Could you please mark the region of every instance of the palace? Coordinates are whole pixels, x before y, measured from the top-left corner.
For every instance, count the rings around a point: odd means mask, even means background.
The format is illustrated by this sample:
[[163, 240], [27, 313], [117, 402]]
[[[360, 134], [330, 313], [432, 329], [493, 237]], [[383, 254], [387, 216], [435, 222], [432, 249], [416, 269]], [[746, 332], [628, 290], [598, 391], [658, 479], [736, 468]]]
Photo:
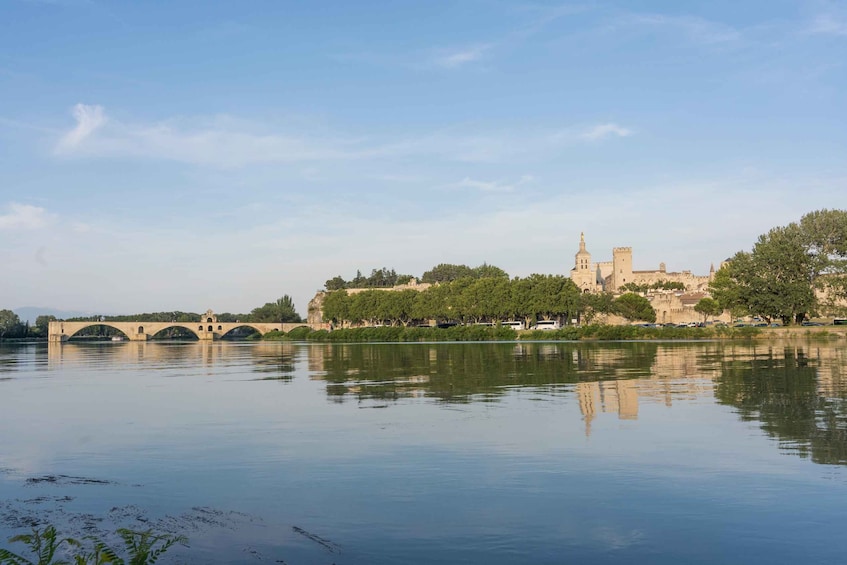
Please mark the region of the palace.
[[[689, 269], [678, 272], [668, 272], [663, 261], [657, 270], [632, 270], [632, 247], [615, 247], [612, 251], [612, 261], [592, 262], [591, 254], [586, 249], [584, 234], [580, 235], [579, 251], [576, 253], [574, 266], [570, 272], [570, 278], [583, 293], [594, 293], [609, 292], [613, 294], [621, 294], [627, 291], [626, 285], [632, 284], [649, 288], [644, 293], [657, 313], [657, 323], [688, 323], [702, 321], [703, 317], [695, 311], [694, 307], [699, 300], [709, 295], [708, 286], [715, 276], [715, 267], [711, 265], [709, 274], [705, 276], [694, 275]], [[677, 283], [682, 289], [663, 289], [661, 283]], [[727, 322], [731, 319], [726, 311], [723, 315], [712, 318]], [[622, 323], [625, 321], [608, 319], [606, 323]]]
[[663, 282], [683, 284], [686, 292], [705, 292], [715, 273], [714, 265], [711, 266], [709, 275], [705, 276], [694, 275], [689, 269], [678, 272], [668, 272], [664, 262], [660, 263], [658, 270], [645, 270], [637, 271], [632, 269], [632, 247], [615, 247], [612, 251], [612, 261], [592, 262], [591, 254], [586, 249], [584, 234], [580, 235], [579, 251], [575, 254], [575, 264], [569, 276], [581, 291], [587, 293], [609, 292], [614, 293], [624, 292], [623, 287], [630, 283], [638, 285], [652, 285]]

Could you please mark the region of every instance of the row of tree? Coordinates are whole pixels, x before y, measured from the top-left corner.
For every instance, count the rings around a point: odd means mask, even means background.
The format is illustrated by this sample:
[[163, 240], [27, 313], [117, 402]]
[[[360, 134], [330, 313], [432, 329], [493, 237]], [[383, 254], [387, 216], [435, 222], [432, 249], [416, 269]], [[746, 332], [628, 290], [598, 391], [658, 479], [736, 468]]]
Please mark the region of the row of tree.
[[633, 282], [627, 283], [621, 286], [620, 289], [627, 292], [647, 293], [653, 290], [685, 290], [686, 288], [684, 283], [676, 281], [661, 280], [651, 283], [638, 284]]
[[739, 251], [723, 265], [710, 285], [711, 294], [723, 308], [730, 310], [736, 316], [759, 316], [768, 321], [779, 318], [785, 324], [802, 322], [807, 316], [826, 314], [845, 314], [847, 302], [847, 211], [823, 209], [804, 215], [800, 220], [783, 227], [777, 227], [760, 236], [751, 251]]
[[[370, 276], [364, 277], [359, 269], [356, 276], [349, 281], [338, 275], [325, 282], [325, 290], [330, 291], [345, 289], [376, 288], [388, 288], [409, 283], [415, 276], [404, 274], [398, 274], [395, 270], [384, 267], [380, 269], [372, 269]], [[420, 282], [429, 283], [438, 283], [449, 282], [463, 278], [477, 279], [495, 277], [509, 278], [508, 273], [498, 267], [484, 263], [474, 268], [464, 265], [442, 263], [425, 272], [417, 278]]]
[[494, 322], [508, 320], [522, 320], [528, 325], [535, 321], [554, 319], [567, 323], [573, 320], [590, 321], [597, 313], [615, 313], [632, 320], [655, 321], [656, 314], [646, 298], [629, 292], [615, 299], [609, 294], [598, 295], [582, 294], [570, 278], [559, 275], [534, 274], [527, 277], [510, 279], [506, 276], [466, 277], [432, 286], [424, 291], [406, 290], [399, 291], [367, 290], [349, 294], [345, 289], [328, 292], [323, 301], [323, 317], [337, 326], [355, 324], [374, 325], [378, 324], [405, 325], [433, 320], [440, 322], [452, 321], [466, 323]]

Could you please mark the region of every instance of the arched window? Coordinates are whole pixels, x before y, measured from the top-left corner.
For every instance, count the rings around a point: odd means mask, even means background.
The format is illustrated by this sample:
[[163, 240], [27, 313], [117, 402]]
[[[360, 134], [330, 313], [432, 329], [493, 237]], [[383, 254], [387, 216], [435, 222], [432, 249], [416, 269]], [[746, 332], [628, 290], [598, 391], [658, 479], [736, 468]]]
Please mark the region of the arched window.
[[219, 330], [217, 331], [222, 331], [222, 327], [220, 324], [217, 329]]
[[198, 325], [198, 330], [201, 331], [203, 330], [203, 326], [201, 324], [199, 327]]
[[212, 318], [207, 318], [206, 322], [209, 323], [211, 323], [213, 321]]
[[213, 331], [213, 326], [211, 325], [208, 326], [208, 331], [211, 332]]
[[143, 326], [139, 326], [137, 332], [139, 334], [140, 334], [144, 333], [144, 329]]

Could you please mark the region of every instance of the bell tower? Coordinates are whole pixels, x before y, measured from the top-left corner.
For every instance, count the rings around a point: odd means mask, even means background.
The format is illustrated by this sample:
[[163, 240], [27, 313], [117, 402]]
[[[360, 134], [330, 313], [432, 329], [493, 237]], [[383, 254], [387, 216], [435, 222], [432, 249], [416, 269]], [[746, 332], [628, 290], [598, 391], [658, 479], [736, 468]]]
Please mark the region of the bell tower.
[[575, 255], [575, 265], [571, 272], [571, 278], [578, 288], [583, 292], [594, 292], [596, 285], [596, 272], [592, 269], [591, 254], [587, 251], [583, 232], [580, 236], [579, 250]]

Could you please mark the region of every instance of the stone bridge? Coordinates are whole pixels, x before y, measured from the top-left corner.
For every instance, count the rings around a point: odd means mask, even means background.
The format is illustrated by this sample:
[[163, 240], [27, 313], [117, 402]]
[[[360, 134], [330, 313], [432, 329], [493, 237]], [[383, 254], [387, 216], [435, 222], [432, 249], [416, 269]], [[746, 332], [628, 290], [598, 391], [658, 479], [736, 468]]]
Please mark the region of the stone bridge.
[[146, 341], [159, 332], [171, 328], [183, 328], [193, 333], [201, 340], [215, 340], [219, 339], [236, 328], [247, 327], [254, 329], [262, 335], [273, 330], [288, 332], [295, 328], [304, 326], [316, 330], [322, 329], [329, 330], [329, 323], [285, 323], [219, 322], [211, 309], [196, 322], [158, 322], [132, 321], [128, 322], [98, 321], [71, 322], [63, 321], [51, 321], [49, 325], [49, 341], [54, 342], [66, 341], [83, 329], [94, 326], [106, 326], [117, 330], [124, 334], [129, 341]]

